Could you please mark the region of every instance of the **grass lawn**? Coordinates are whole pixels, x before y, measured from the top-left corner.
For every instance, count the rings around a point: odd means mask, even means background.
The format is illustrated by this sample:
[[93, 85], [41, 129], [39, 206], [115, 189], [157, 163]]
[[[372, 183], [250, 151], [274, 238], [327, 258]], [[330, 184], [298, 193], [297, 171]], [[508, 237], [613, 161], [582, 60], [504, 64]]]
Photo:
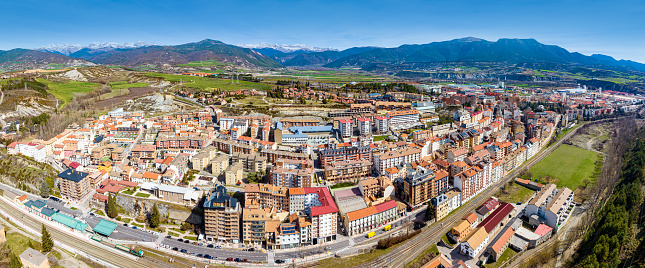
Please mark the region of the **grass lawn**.
[[71, 101], [75, 93], [85, 93], [90, 92], [100, 87], [100, 85], [95, 83], [74, 81], [69, 81], [64, 83], [60, 82], [54, 82], [41, 78], [37, 78], [36, 80], [48, 86], [48, 92], [55, 96], [57, 98], [63, 102], [60, 104], [61, 108], [65, 106], [69, 101]]
[[130, 223], [131, 221], [131, 219], [129, 218], [124, 218], [123, 217], [122, 222], [126, 223]]
[[[436, 255], [435, 256], [439, 255], [439, 251], [436, 245], [437, 244], [433, 244], [425, 250], [413, 260], [409, 263], [405, 265], [406, 268], [411, 266], [417, 263], [421, 262], [424, 257], [432, 252]], [[445, 238], [445, 233], [444, 236]]]
[[148, 83], [141, 82], [133, 83], [128, 83], [124, 81], [120, 81], [122, 82], [114, 82], [110, 83], [111, 88], [114, 89], [124, 89], [136, 87], [147, 87], [148, 85]]
[[451, 246], [455, 245], [455, 243], [451, 243], [453, 242], [449, 239], [451, 238], [448, 238], [447, 234], [445, 234], [442, 236], [442, 240], [447, 244]]
[[129, 190], [125, 190], [121, 192], [121, 193], [129, 195], [131, 195], [135, 192], [134, 191], [133, 189], [127, 189]]
[[135, 196], [139, 197], [148, 198], [150, 195], [151, 194], [145, 193], [137, 193]]
[[329, 268], [347, 267], [351, 267], [358, 266], [364, 263], [374, 260], [382, 255], [387, 253], [397, 247], [396, 246], [383, 250], [374, 250], [371, 252], [358, 255], [346, 258], [329, 258], [316, 262], [316, 267]]
[[380, 136], [373, 136], [373, 140], [374, 142], [384, 140], [389, 136], [387, 135], [382, 135]]
[[77, 208], [75, 207], [70, 207], [71, 210], [77, 210]]
[[177, 233], [170, 231], [168, 231], [168, 235], [175, 236], [176, 237], [180, 237], [181, 235]]
[[202, 77], [178, 75], [167, 74], [157, 73], [146, 73], [147, 76], [154, 77], [161, 77], [171, 82], [178, 82], [182, 80], [184, 86], [191, 88], [203, 90], [204, 89], [220, 89], [224, 90], [233, 91], [243, 89], [253, 89], [266, 91], [271, 89], [270, 85], [258, 83], [244, 81], [240, 81], [239, 84], [235, 83], [231, 83], [231, 80], [227, 79], [222, 79]]
[[145, 227], [143, 225], [132, 222], [131, 225], [137, 226], [137, 227], [141, 228]]
[[517, 184], [515, 182], [511, 182], [510, 186], [506, 186], [506, 187], [499, 190], [494, 196], [501, 200], [501, 201], [509, 203], [514, 204], [518, 202], [526, 202], [529, 197], [536, 192], [532, 190]]
[[589, 179], [592, 185], [594, 182], [593, 173], [596, 161], [598, 157], [597, 153], [570, 145], [563, 144], [552, 152], [551, 154], [530, 169], [535, 177], [540, 177], [549, 176], [557, 179], [553, 182], [559, 187], [565, 186], [572, 190], [576, 189], [584, 179]]
[[509, 248], [507, 248], [502, 254], [498, 260], [494, 263], [488, 264], [485, 265], [486, 268], [496, 268], [498, 267], [509, 259], [517, 254], [513, 249]]
[[184, 234], [187, 232], [178, 228], [170, 228], [170, 230], [172, 230], [176, 232], [178, 232], [182, 234]]
[[102, 216], [105, 216], [105, 213], [101, 210], [96, 210], [95, 213]]
[[188, 240], [197, 241], [198, 236], [197, 238], [197, 236], [184, 236], [183, 238]]
[[17, 232], [16, 232], [6, 234], [7, 242], [6, 240], [7, 245], [11, 250], [11, 251], [17, 255], [19, 255], [31, 245], [35, 250], [42, 251], [41, 243], [37, 241], [31, 239]]

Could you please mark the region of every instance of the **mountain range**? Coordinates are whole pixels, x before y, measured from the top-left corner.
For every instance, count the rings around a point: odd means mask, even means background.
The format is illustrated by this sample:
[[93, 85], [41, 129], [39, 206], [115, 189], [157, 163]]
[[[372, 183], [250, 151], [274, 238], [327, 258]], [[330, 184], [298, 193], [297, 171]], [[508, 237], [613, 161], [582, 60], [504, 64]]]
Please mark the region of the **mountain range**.
[[368, 69], [376, 64], [384, 69], [419, 64], [450, 62], [490, 62], [506, 64], [527, 64], [541, 63], [591, 66], [604, 66], [645, 72], [645, 64], [627, 60], [617, 60], [609, 56], [596, 54], [588, 56], [575, 52], [570, 52], [559, 46], [542, 44], [533, 39], [500, 39], [496, 41], [489, 41], [482, 39], [469, 37], [454, 40], [424, 44], [401, 45], [393, 48], [371, 47], [355, 47], [339, 51], [337, 50], [311, 47], [304, 45], [271, 45], [263, 43], [259, 44], [231, 45], [219, 41], [208, 39], [197, 42], [171, 46], [156, 45], [139, 42], [131, 44], [95, 43], [87, 46], [67, 45], [50, 45], [35, 50], [19, 49], [0, 51], [0, 63], [4, 66], [17, 62], [32, 62], [36, 64], [56, 63], [61, 64], [85, 62], [97, 64], [130, 66], [153, 65], [160, 67], [187, 63], [193, 61], [213, 60], [235, 64], [245, 67], [279, 68], [285, 66], [342, 68], [359, 68]]

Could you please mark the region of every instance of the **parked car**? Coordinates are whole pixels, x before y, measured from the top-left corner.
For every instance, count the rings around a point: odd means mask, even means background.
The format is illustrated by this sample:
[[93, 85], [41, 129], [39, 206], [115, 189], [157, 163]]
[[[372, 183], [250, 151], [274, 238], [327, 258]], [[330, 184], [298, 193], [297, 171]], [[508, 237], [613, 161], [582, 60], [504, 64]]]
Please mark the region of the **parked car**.
[[212, 256], [208, 255], [210, 254], [205, 254], [203, 257], [207, 259], [212, 259]]
[[179, 237], [178, 242], [183, 242], [184, 241], [181, 237], [180, 239]]
[[132, 226], [132, 229], [137, 229], [137, 226]]
[[196, 242], [191, 243], [194, 245], [198, 245], [198, 243]]
[[241, 262], [241, 259], [239, 258], [235, 258], [234, 261], [237, 262]]
[[90, 213], [90, 216], [95, 216], [95, 214], [94, 213]]
[[172, 250], [176, 251], [180, 250], [176, 247], [173, 247]]
[[184, 240], [184, 243], [189, 243], [189, 240]]
[[179, 252], [183, 253], [187, 253], [187, 250], [185, 249], [181, 249], [181, 251]]
[[203, 257], [203, 254], [200, 253], [195, 256], [199, 257]]
[[225, 260], [229, 261], [233, 261], [233, 258], [228, 258]]
[[249, 251], [255, 251], [255, 249], [254, 248], [250, 248], [250, 249], [247, 250]]
[[123, 226], [128, 227], [128, 224], [126, 223], [124, 223]]
[[247, 259], [243, 259], [242, 262], [248, 262], [248, 260]]
[[208, 248], [214, 248], [214, 245], [212, 244], [207, 245]]
[[217, 249], [221, 249], [222, 247], [218, 245], [219, 246], [214, 247]]
[[193, 252], [190, 252], [190, 255], [194, 255], [192, 256], [197, 255]]
[[204, 246], [204, 244], [202, 243], [198, 243], [199, 246]]
[[169, 239], [173, 237], [171, 235], [167, 235], [166, 238], [170, 238]]
[[278, 259], [279, 260], [275, 260], [275, 263], [278, 264], [284, 263], [286, 261], [282, 260]]

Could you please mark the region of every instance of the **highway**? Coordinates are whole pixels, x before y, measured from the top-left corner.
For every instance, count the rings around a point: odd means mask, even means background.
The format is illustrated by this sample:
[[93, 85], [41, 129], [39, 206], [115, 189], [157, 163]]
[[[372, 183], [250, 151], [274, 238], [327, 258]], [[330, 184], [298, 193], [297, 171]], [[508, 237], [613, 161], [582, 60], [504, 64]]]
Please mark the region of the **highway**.
[[[117, 267], [156, 267], [151, 262], [142, 258], [134, 259], [118, 256], [102, 247], [96, 245], [97, 242], [81, 239], [76, 236], [63, 232], [55, 228], [49, 227], [48, 230], [55, 241], [63, 241], [64, 244], [84, 252], [101, 260]], [[35, 230], [41, 230], [41, 222], [32, 218], [36, 218], [36, 216], [32, 214], [20, 211], [12, 206], [5, 203], [4, 199], [0, 199], [0, 209], [1, 209], [16, 219], [26, 219], [20, 222]]]
[[444, 224], [434, 224], [423, 229], [422, 233], [407, 241], [393, 250], [368, 263], [361, 265], [367, 267], [381, 267], [385, 266], [396, 267], [403, 267], [410, 262], [429, 247], [433, 243], [439, 240], [443, 234], [447, 233], [458, 220], [462, 218], [488, 199], [507, 183], [519, 175], [520, 172], [534, 165], [546, 157], [554, 150], [565, 140], [572, 136], [577, 131], [570, 131], [561, 138], [553, 145], [542, 150], [533, 157], [512, 171], [503, 179], [485, 190], [467, 203], [463, 205], [457, 211], [440, 222]]

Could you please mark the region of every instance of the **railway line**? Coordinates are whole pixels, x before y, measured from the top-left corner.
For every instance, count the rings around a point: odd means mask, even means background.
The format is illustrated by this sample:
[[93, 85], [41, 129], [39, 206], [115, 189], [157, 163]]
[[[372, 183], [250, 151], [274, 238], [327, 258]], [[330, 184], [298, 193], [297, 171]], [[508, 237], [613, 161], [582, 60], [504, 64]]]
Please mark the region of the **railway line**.
[[418, 235], [389, 252], [370, 262], [360, 265], [360, 267], [403, 267], [428, 248], [430, 244], [440, 239], [442, 234], [448, 232], [451, 227], [457, 220], [462, 218], [468, 213], [475, 209], [479, 205], [489, 198], [507, 183], [517, 176], [524, 170], [534, 165], [546, 157], [564, 141], [577, 132], [578, 127], [576, 130], [568, 132], [554, 144], [540, 151], [532, 158], [525, 162], [506, 176], [506, 177], [490, 187], [472, 199], [465, 205], [459, 208], [458, 212], [451, 215], [442, 221], [443, 225], [436, 223], [428, 227]]
[[[133, 259], [127, 258], [115, 257], [115, 254], [108, 251], [103, 248], [96, 245], [90, 241], [84, 241], [76, 236], [70, 235], [55, 228], [48, 228], [48, 230], [56, 242], [57, 241], [61, 241], [65, 244], [78, 250], [88, 254], [107, 263], [116, 267], [156, 267], [156, 265], [145, 258], [139, 258]], [[0, 208], [16, 219], [20, 219], [25, 217], [26, 214], [29, 217], [36, 217], [32, 214], [28, 214], [18, 210], [7, 204], [3, 201], [0, 201]], [[34, 230], [40, 230], [42, 222], [29, 219], [21, 222]]]

